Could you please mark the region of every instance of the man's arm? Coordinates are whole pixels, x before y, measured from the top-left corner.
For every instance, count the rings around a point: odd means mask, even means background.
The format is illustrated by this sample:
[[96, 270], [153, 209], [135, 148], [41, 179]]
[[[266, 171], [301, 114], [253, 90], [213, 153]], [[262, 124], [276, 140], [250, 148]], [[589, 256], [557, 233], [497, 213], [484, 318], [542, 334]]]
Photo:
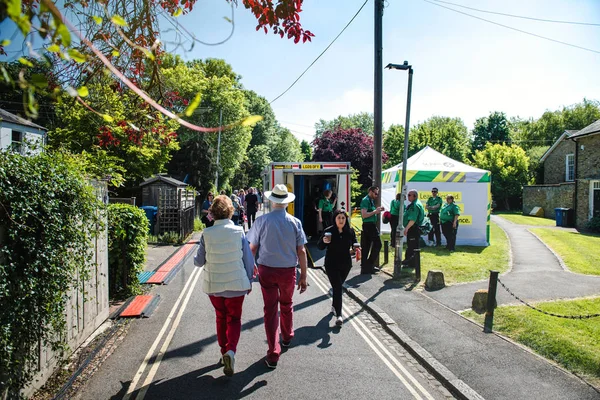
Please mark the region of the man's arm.
[[194, 258], [194, 263], [195, 265], [200, 267], [204, 266], [204, 265], [206, 261], [205, 254], [206, 254], [205, 250], [205, 246], [204, 237], [202, 236], [199, 242], [199, 246], [198, 249], [197, 254]]
[[256, 255], [259, 247], [252, 243], [250, 243], [250, 249], [252, 253], [254, 259], [256, 259]]
[[300, 292], [301, 293], [305, 292], [307, 288], [307, 258], [306, 251], [304, 245], [300, 245], [302, 246], [297, 246], [297, 253], [299, 261], [300, 269], [300, 278], [297, 287]]
[[407, 236], [408, 232], [408, 231], [415, 223], [415, 221], [410, 219], [406, 226], [404, 232], [404, 236]]
[[361, 208], [361, 215], [363, 219], [365, 219], [377, 214], [379, 214], [382, 212], [383, 208], [384, 207], [379, 207], [374, 210], [375, 211], [369, 212], [368, 212], [366, 208]]

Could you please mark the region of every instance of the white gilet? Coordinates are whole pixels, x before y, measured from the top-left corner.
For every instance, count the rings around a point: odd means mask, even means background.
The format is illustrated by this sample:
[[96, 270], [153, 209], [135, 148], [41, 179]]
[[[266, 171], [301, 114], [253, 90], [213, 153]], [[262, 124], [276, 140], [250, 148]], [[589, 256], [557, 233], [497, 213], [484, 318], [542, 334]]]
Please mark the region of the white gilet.
[[212, 227], [206, 228], [203, 232], [205, 247], [206, 262], [202, 271], [202, 288], [205, 293], [210, 294], [226, 291], [241, 291], [251, 289], [251, 285], [247, 275], [243, 261], [242, 240], [243, 231], [241, 227], [234, 225], [232, 221], [228, 219], [217, 220]]

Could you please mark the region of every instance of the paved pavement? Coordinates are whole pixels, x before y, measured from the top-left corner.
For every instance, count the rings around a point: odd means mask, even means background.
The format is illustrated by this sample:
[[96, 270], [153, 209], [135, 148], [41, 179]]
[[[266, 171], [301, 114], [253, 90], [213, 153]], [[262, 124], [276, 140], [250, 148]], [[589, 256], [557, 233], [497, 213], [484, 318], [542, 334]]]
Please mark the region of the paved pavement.
[[[481, 328], [453, 311], [468, 308], [474, 291], [488, 285], [484, 282], [449, 287], [437, 292], [423, 293], [405, 288], [387, 275], [360, 275], [358, 266], [354, 267], [347, 282], [349, 298], [345, 295], [345, 323], [342, 329], [333, 328], [327, 280], [321, 270], [310, 270], [308, 293], [296, 297], [296, 339], [293, 347], [283, 354], [276, 371], [265, 370], [262, 363], [266, 347], [261, 316], [261, 294], [257, 282], [244, 304], [243, 330], [236, 361], [236, 373], [232, 379], [225, 378], [215, 364], [218, 353], [214, 331], [213, 312], [206, 296], [193, 283], [196, 269], [189, 259], [170, 285], [154, 287], [153, 293], [160, 294], [162, 301], [151, 319], [133, 320], [123, 341], [78, 394], [77, 399], [122, 398], [190, 399], [195, 398], [279, 398], [320, 399], [324, 397], [371, 398], [426, 398], [445, 399], [453, 397], [472, 399], [556, 399], [599, 400], [600, 393], [578, 378], [519, 346], [496, 335], [483, 333]], [[503, 220], [498, 222], [511, 237], [513, 268], [500, 278], [516, 292], [528, 299], [550, 299], [554, 296], [573, 297], [600, 292], [597, 277], [582, 277], [565, 271], [545, 246], [519, 226], [510, 226]], [[175, 249], [166, 247], [148, 249], [159, 265]], [[578, 287], [552, 288], [555, 284]], [[510, 301], [500, 295], [499, 302]], [[574, 284], [578, 278], [583, 284]]]

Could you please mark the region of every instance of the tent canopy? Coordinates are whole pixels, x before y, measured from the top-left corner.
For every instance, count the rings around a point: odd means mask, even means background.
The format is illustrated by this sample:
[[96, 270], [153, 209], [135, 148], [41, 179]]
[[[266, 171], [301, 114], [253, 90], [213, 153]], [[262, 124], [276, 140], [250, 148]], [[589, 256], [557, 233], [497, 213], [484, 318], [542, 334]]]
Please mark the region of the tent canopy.
[[[490, 172], [460, 162], [452, 159], [440, 153], [428, 146], [427, 146], [407, 160], [407, 172], [406, 176], [407, 182], [448, 182], [477, 183], [490, 182]], [[394, 187], [401, 180], [402, 168], [402, 163], [382, 171], [382, 188]]]

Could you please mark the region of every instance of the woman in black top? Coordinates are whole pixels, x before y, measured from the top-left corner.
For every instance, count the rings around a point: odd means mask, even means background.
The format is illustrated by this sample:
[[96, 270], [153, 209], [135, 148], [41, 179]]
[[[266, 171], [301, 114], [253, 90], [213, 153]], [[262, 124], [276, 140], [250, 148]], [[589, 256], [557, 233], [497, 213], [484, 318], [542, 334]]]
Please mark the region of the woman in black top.
[[[325, 228], [323, 234], [318, 242], [317, 247], [322, 250], [326, 248], [325, 265], [325, 269], [333, 290], [333, 301], [332, 310], [336, 316], [336, 325], [341, 326], [343, 322], [341, 310], [342, 308], [342, 286], [347, 277], [352, 266], [351, 252], [354, 244], [357, 243], [355, 232], [350, 226], [347, 214], [342, 210], [336, 210], [333, 214], [334, 225]], [[328, 232], [332, 236], [325, 236]]]

